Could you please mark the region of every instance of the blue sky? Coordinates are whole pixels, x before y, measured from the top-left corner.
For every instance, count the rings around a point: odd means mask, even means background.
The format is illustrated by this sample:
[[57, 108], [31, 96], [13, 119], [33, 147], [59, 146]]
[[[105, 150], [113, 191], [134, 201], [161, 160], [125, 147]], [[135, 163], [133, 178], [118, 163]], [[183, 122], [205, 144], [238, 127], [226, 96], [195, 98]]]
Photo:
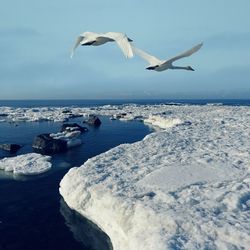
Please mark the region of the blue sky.
[[[1, 2], [0, 14], [1, 18], [0, 27], [0, 99], [40, 99], [123, 98], [250, 98], [250, 0], [233, 1], [229, 0], [210, 1], [206, 0], [172, 1], [167, 0], [143, 1], [135, 0], [119, 1], [115, 0], [97, 1], [74, 0], [70, 1], [52, 0], [35, 1], [31, 0], [10, 0]], [[184, 51], [203, 41], [204, 45], [200, 51], [189, 57], [176, 62], [176, 65], [186, 66], [191, 65], [196, 71], [169, 70], [162, 72], [156, 72], [144, 70], [148, 63], [140, 58], [126, 59], [115, 44], [111, 43], [98, 47], [79, 47], [76, 51], [74, 59], [70, 59], [70, 50], [74, 43], [77, 36], [84, 31], [105, 32], [112, 31], [123, 32], [133, 39], [136, 46], [162, 59], [166, 59]]]

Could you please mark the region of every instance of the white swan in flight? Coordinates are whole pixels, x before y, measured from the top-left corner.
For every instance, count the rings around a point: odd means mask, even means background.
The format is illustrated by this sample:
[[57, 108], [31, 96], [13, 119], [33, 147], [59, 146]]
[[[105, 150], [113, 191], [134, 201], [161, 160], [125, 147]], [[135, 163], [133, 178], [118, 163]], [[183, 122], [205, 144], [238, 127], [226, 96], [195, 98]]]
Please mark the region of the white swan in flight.
[[75, 49], [80, 45], [85, 46], [89, 45], [96, 46], [102, 45], [108, 42], [116, 42], [126, 57], [129, 58], [133, 57], [133, 51], [130, 42], [132, 42], [132, 40], [125, 35], [126, 34], [115, 32], [100, 33], [88, 32], [84, 32], [78, 36], [75, 44], [71, 52], [71, 58], [73, 57]]
[[195, 46], [183, 53], [170, 59], [166, 60], [161, 60], [151, 55], [150, 55], [144, 51], [133, 46], [133, 51], [141, 57], [150, 63], [150, 65], [145, 69], [158, 71], [163, 71], [169, 69], [181, 69], [194, 71], [194, 69], [190, 66], [182, 67], [178, 66], [174, 66], [172, 63], [175, 61], [184, 57], [187, 57], [191, 55], [196, 52], [202, 47], [203, 43], [201, 43]]

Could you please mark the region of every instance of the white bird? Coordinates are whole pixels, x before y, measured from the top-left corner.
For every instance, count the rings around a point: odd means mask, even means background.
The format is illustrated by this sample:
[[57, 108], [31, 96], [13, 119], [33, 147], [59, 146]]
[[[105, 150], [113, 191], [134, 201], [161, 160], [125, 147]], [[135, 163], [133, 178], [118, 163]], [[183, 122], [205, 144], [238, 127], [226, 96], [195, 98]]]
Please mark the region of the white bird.
[[133, 57], [133, 51], [130, 42], [132, 42], [132, 40], [125, 35], [126, 34], [115, 32], [100, 33], [88, 32], [84, 32], [78, 36], [75, 44], [71, 52], [71, 58], [73, 57], [75, 49], [80, 45], [85, 46], [89, 45], [96, 46], [102, 45], [108, 42], [116, 42], [126, 57], [129, 58]]
[[201, 43], [195, 46], [183, 53], [170, 59], [166, 60], [161, 60], [151, 55], [150, 55], [144, 51], [133, 46], [133, 51], [141, 57], [150, 63], [150, 65], [145, 69], [158, 71], [163, 71], [169, 69], [181, 69], [194, 71], [194, 69], [190, 66], [182, 67], [178, 66], [174, 66], [172, 63], [175, 61], [184, 57], [187, 57], [191, 55], [196, 52], [202, 47], [203, 43]]

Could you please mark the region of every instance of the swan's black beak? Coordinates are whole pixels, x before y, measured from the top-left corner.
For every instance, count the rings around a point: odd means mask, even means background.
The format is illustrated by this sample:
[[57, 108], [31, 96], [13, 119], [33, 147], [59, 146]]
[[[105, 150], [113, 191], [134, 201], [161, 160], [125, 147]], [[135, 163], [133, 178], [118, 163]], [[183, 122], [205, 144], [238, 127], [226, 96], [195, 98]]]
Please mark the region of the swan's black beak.
[[150, 67], [145, 68], [148, 70], [154, 70], [155, 67], [150, 66]]
[[149, 70], [154, 70], [158, 67], [160, 66], [157, 65], [155, 66], [150, 66], [145, 69]]
[[195, 71], [191, 66], [188, 66], [188, 70]]
[[129, 38], [128, 39], [129, 42], [133, 42], [133, 40]]

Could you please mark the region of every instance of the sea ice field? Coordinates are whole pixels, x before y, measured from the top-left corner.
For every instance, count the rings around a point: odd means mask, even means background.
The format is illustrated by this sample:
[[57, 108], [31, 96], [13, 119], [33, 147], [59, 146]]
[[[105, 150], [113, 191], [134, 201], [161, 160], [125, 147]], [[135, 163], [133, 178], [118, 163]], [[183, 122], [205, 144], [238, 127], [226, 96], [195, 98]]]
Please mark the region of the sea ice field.
[[80, 167], [71, 168], [61, 181], [60, 186], [60, 193], [69, 207], [73, 209], [96, 224], [110, 237], [114, 250], [152, 249], [156, 250], [171, 249], [248, 249], [250, 244], [250, 125], [250, 107], [245, 106], [199, 105], [143, 105], [129, 104], [127, 105], [108, 105], [97, 107], [73, 108], [14, 108], [4, 107], [0, 108], [1, 119], [8, 122], [31, 121], [66, 121], [71, 116], [79, 115], [86, 116], [92, 114], [109, 116], [113, 119], [121, 118], [125, 122], [132, 120], [139, 120], [155, 128], [155, 132], [146, 136], [143, 140], [130, 144], [122, 144], [104, 153], [89, 159]]

